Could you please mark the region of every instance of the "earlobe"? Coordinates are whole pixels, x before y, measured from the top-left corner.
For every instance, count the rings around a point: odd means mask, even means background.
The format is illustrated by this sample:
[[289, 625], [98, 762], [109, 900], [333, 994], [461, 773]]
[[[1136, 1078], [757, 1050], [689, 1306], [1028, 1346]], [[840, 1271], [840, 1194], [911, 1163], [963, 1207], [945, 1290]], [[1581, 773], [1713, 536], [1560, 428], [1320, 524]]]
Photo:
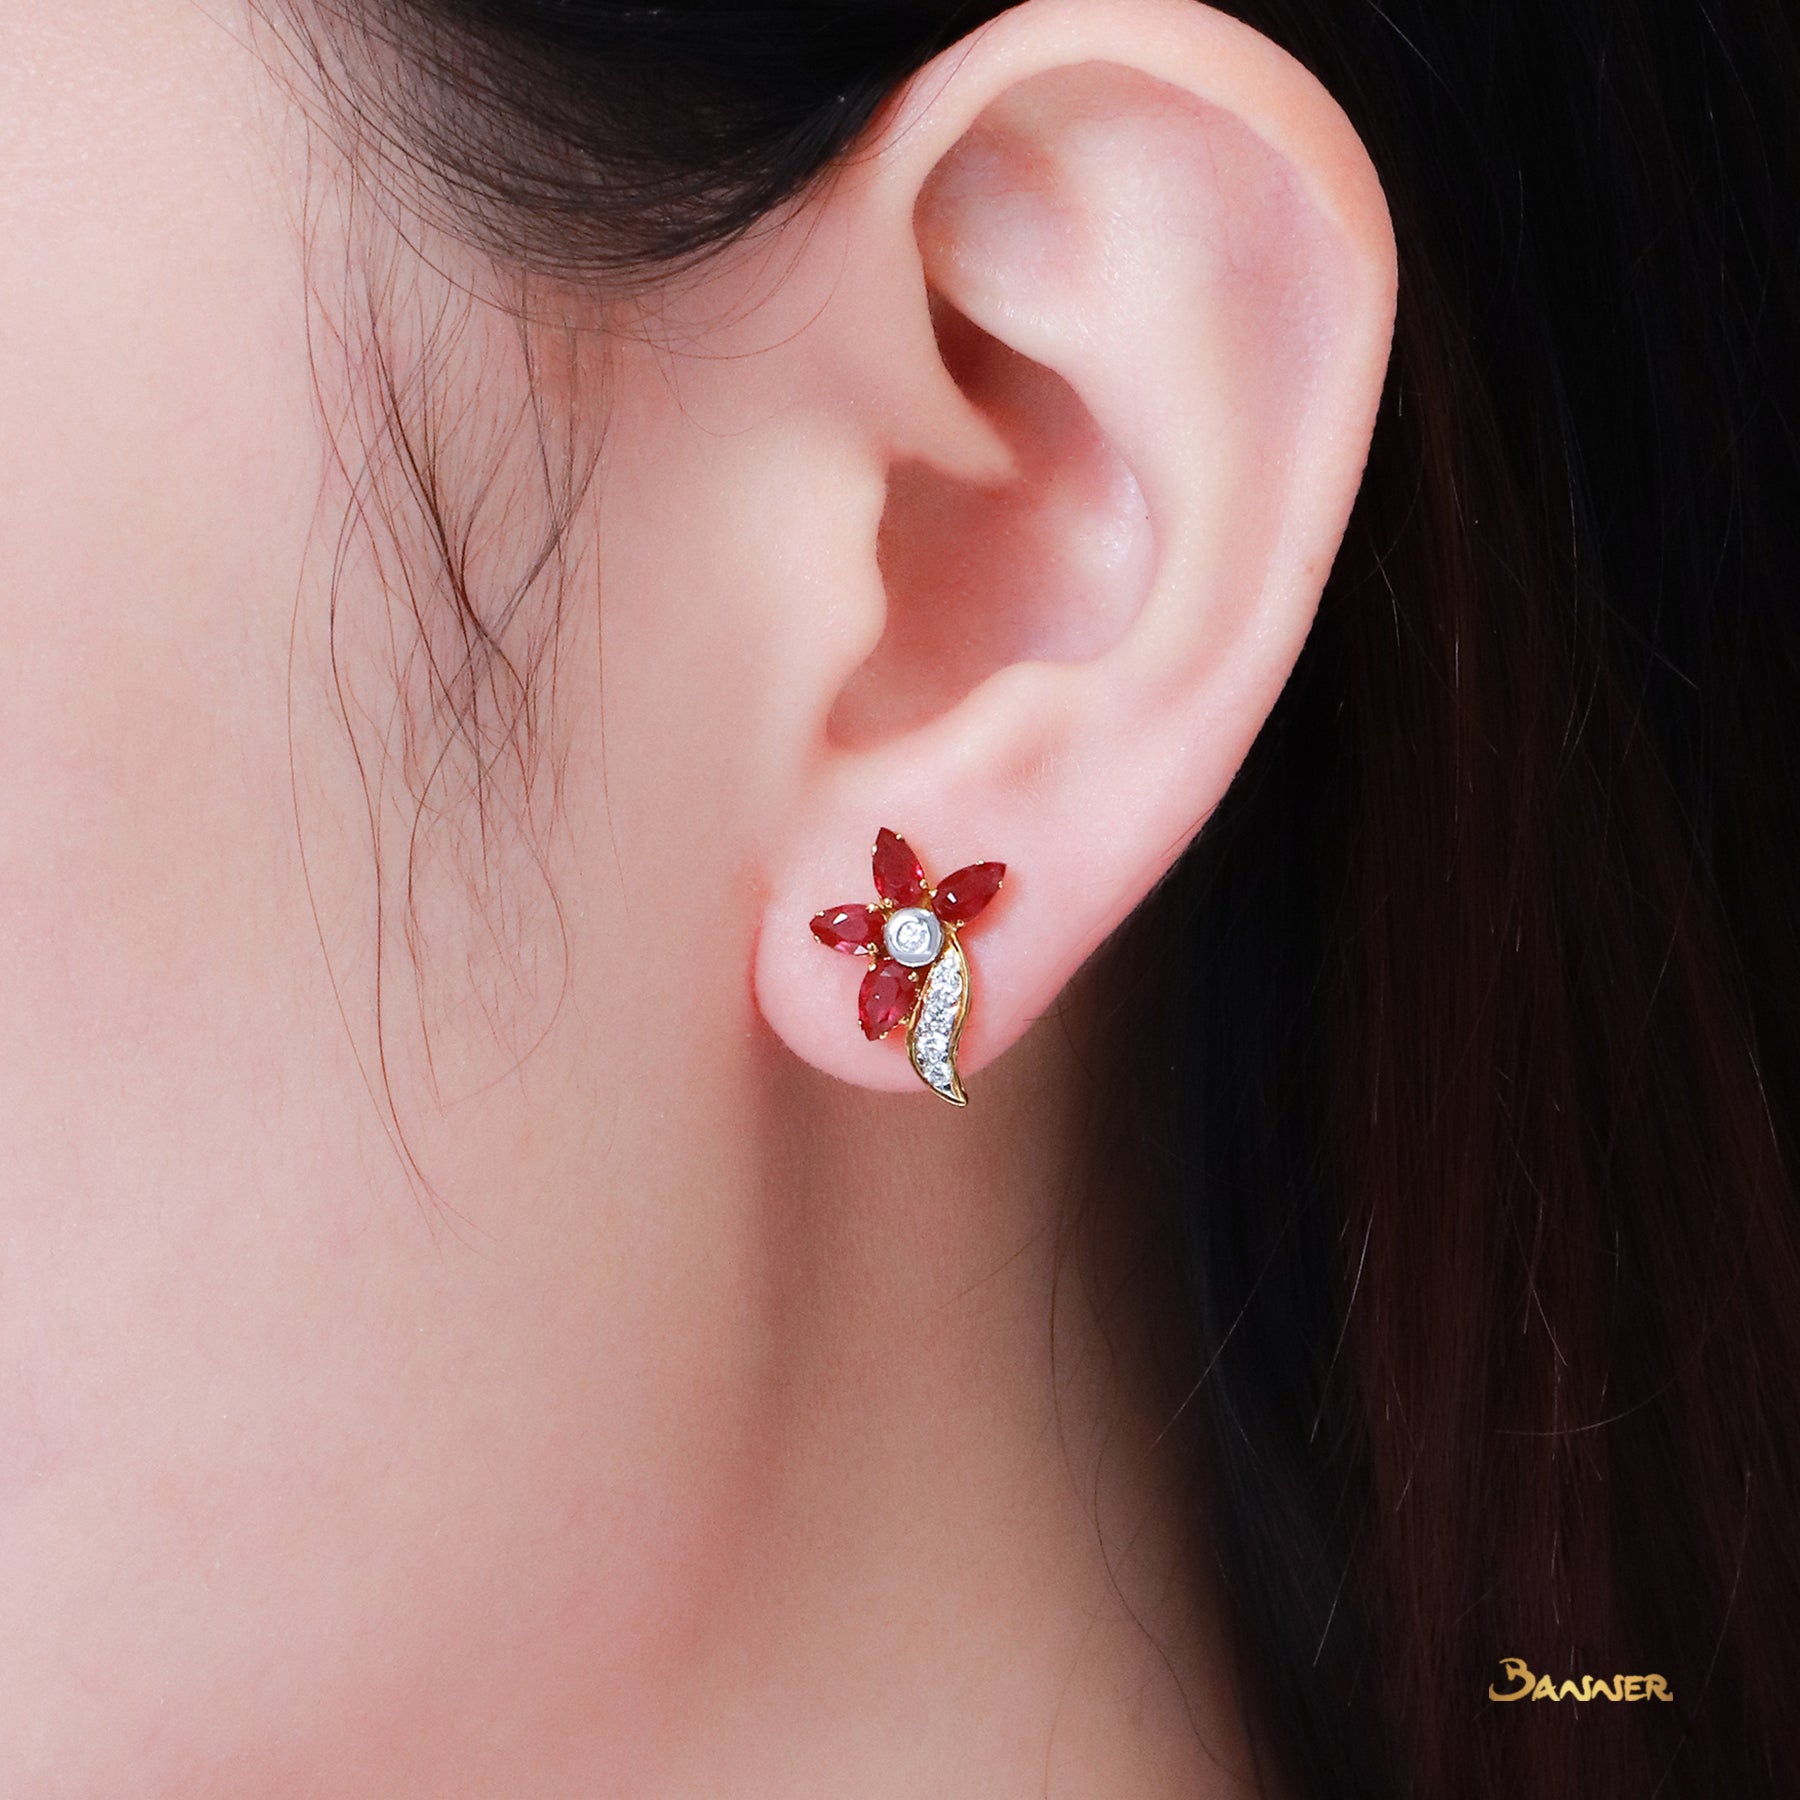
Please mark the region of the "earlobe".
[[[905, 1058], [855, 1029], [855, 972], [822, 953], [807, 926], [824, 901], [856, 895], [876, 827], [898, 824], [941, 870], [982, 857], [1008, 864], [1007, 894], [976, 946], [978, 997], [963, 1040], [965, 1073], [1011, 1043], [1155, 881], [1221, 796], [1286, 678], [1305, 634], [1356, 490], [1385, 370], [1394, 296], [1393, 244], [1374, 171], [1335, 103], [1285, 53], [1246, 27], [1187, 0], [1029, 0], [916, 78], [869, 157], [820, 203], [837, 211], [842, 268], [809, 329], [823, 345], [891, 330], [895, 354], [881, 372], [890, 417], [910, 369], [925, 406], [886, 437], [883, 512], [858, 552], [882, 606], [858, 655], [796, 719], [785, 835], [769, 867], [754, 975], [762, 1013], [792, 1050], [822, 1069], [873, 1088], [902, 1089], [914, 1080]], [[972, 462], [966, 421], [934, 439], [947, 385], [1007, 454]], [[851, 378], [838, 399], [849, 412], [873, 404]], [[906, 284], [874, 279], [904, 263]], [[864, 368], [847, 350], [831, 367]]]

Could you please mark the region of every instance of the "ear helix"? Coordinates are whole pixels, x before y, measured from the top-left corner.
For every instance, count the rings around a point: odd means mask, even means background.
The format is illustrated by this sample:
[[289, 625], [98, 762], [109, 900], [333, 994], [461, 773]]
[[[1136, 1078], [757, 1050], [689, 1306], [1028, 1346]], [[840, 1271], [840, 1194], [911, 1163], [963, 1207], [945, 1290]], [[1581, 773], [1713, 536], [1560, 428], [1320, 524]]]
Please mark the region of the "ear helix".
[[967, 1104], [956, 1066], [957, 1045], [971, 1005], [971, 971], [959, 937], [1001, 890], [1006, 865], [989, 860], [963, 866], [932, 888], [920, 861], [905, 840], [883, 826], [871, 853], [876, 902], [839, 905], [816, 914], [809, 925], [815, 939], [833, 950], [870, 958], [858, 996], [858, 1017], [865, 1037], [876, 1042], [904, 1025], [908, 1055], [915, 1072], [935, 1093], [956, 1106]]

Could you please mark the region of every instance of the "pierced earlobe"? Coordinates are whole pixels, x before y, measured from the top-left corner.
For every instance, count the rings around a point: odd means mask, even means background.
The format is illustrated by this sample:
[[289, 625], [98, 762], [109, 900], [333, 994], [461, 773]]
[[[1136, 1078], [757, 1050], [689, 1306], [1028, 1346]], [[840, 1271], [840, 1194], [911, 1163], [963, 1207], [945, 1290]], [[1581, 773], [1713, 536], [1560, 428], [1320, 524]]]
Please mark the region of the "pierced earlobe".
[[956, 1069], [957, 1045], [969, 1011], [971, 984], [968, 962], [959, 942], [959, 930], [973, 922], [1001, 889], [1006, 865], [990, 861], [963, 866], [933, 889], [918, 858], [905, 841], [884, 826], [871, 852], [875, 904], [852, 903], [821, 911], [809, 922], [813, 937], [831, 949], [871, 959], [859, 992], [858, 1015], [865, 1037], [876, 1042], [905, 1024], [911, 1066], [933, 1091], [956, 1106], [968, 1103]]

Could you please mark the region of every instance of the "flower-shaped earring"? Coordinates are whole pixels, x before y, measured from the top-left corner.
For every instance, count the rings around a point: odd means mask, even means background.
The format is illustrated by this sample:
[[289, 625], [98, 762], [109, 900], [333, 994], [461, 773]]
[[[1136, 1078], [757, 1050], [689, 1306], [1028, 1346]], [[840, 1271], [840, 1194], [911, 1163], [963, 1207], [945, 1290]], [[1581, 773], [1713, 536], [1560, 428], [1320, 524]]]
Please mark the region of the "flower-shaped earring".
[[957, 935], [985, 909], [1003, 884], [1005, 864], [985, 861], [960, 868], [935, 888], [928, 885], [920, 861], [903, 839], [882, 827], [872, 853], [876, 905], [853, 904], [827, 909], [811, 919], [812, 935], [833, 950], [870, 956], [870, 967], [861, 984], [857, 1013], [864, 1033], [873, 1042], [905, 1023], [908, 1051], [914, 1069], [933, 1091], [957, 1106], [967, 1104], [956, 1070], [956, 1048], [969, 1008], [971, 974]]

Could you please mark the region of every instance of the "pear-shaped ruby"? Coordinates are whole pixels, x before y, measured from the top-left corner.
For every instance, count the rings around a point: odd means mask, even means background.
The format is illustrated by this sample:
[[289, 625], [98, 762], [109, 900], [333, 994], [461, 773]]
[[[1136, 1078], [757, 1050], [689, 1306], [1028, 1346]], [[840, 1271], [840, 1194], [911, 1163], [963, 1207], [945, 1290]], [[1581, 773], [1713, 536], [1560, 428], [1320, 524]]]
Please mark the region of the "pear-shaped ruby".
[[858, 903], [829, 909], [814, 916], [810, 923], [813, 936], [830, 948], [852, 954], [862, 953], [880, 943], [886, 916], [878, 909]]
[[924, 874], [920, 862], [905, 841], [885, 827], [879, 830], [873, 854], [873, 880], [878, 895], [902, 908], [921, 905], [925, 890]]
[[858, 1006], [859, 1017], [865, 1037], [872, 1041], [880, 1039], [905, 1021], [910, 1014], [917, 996], [918, 971], [907, 968], [892, 959], [884, 959], [866, 974], [861, 984]]
[[999, 890], [1005, 874], [1005, 864], [997, 862], [984, 862], [959, 868], [939, 885], [933, 904], [937, 916], [946, 923], [961, 925], [969, 923], [981, 913]]

